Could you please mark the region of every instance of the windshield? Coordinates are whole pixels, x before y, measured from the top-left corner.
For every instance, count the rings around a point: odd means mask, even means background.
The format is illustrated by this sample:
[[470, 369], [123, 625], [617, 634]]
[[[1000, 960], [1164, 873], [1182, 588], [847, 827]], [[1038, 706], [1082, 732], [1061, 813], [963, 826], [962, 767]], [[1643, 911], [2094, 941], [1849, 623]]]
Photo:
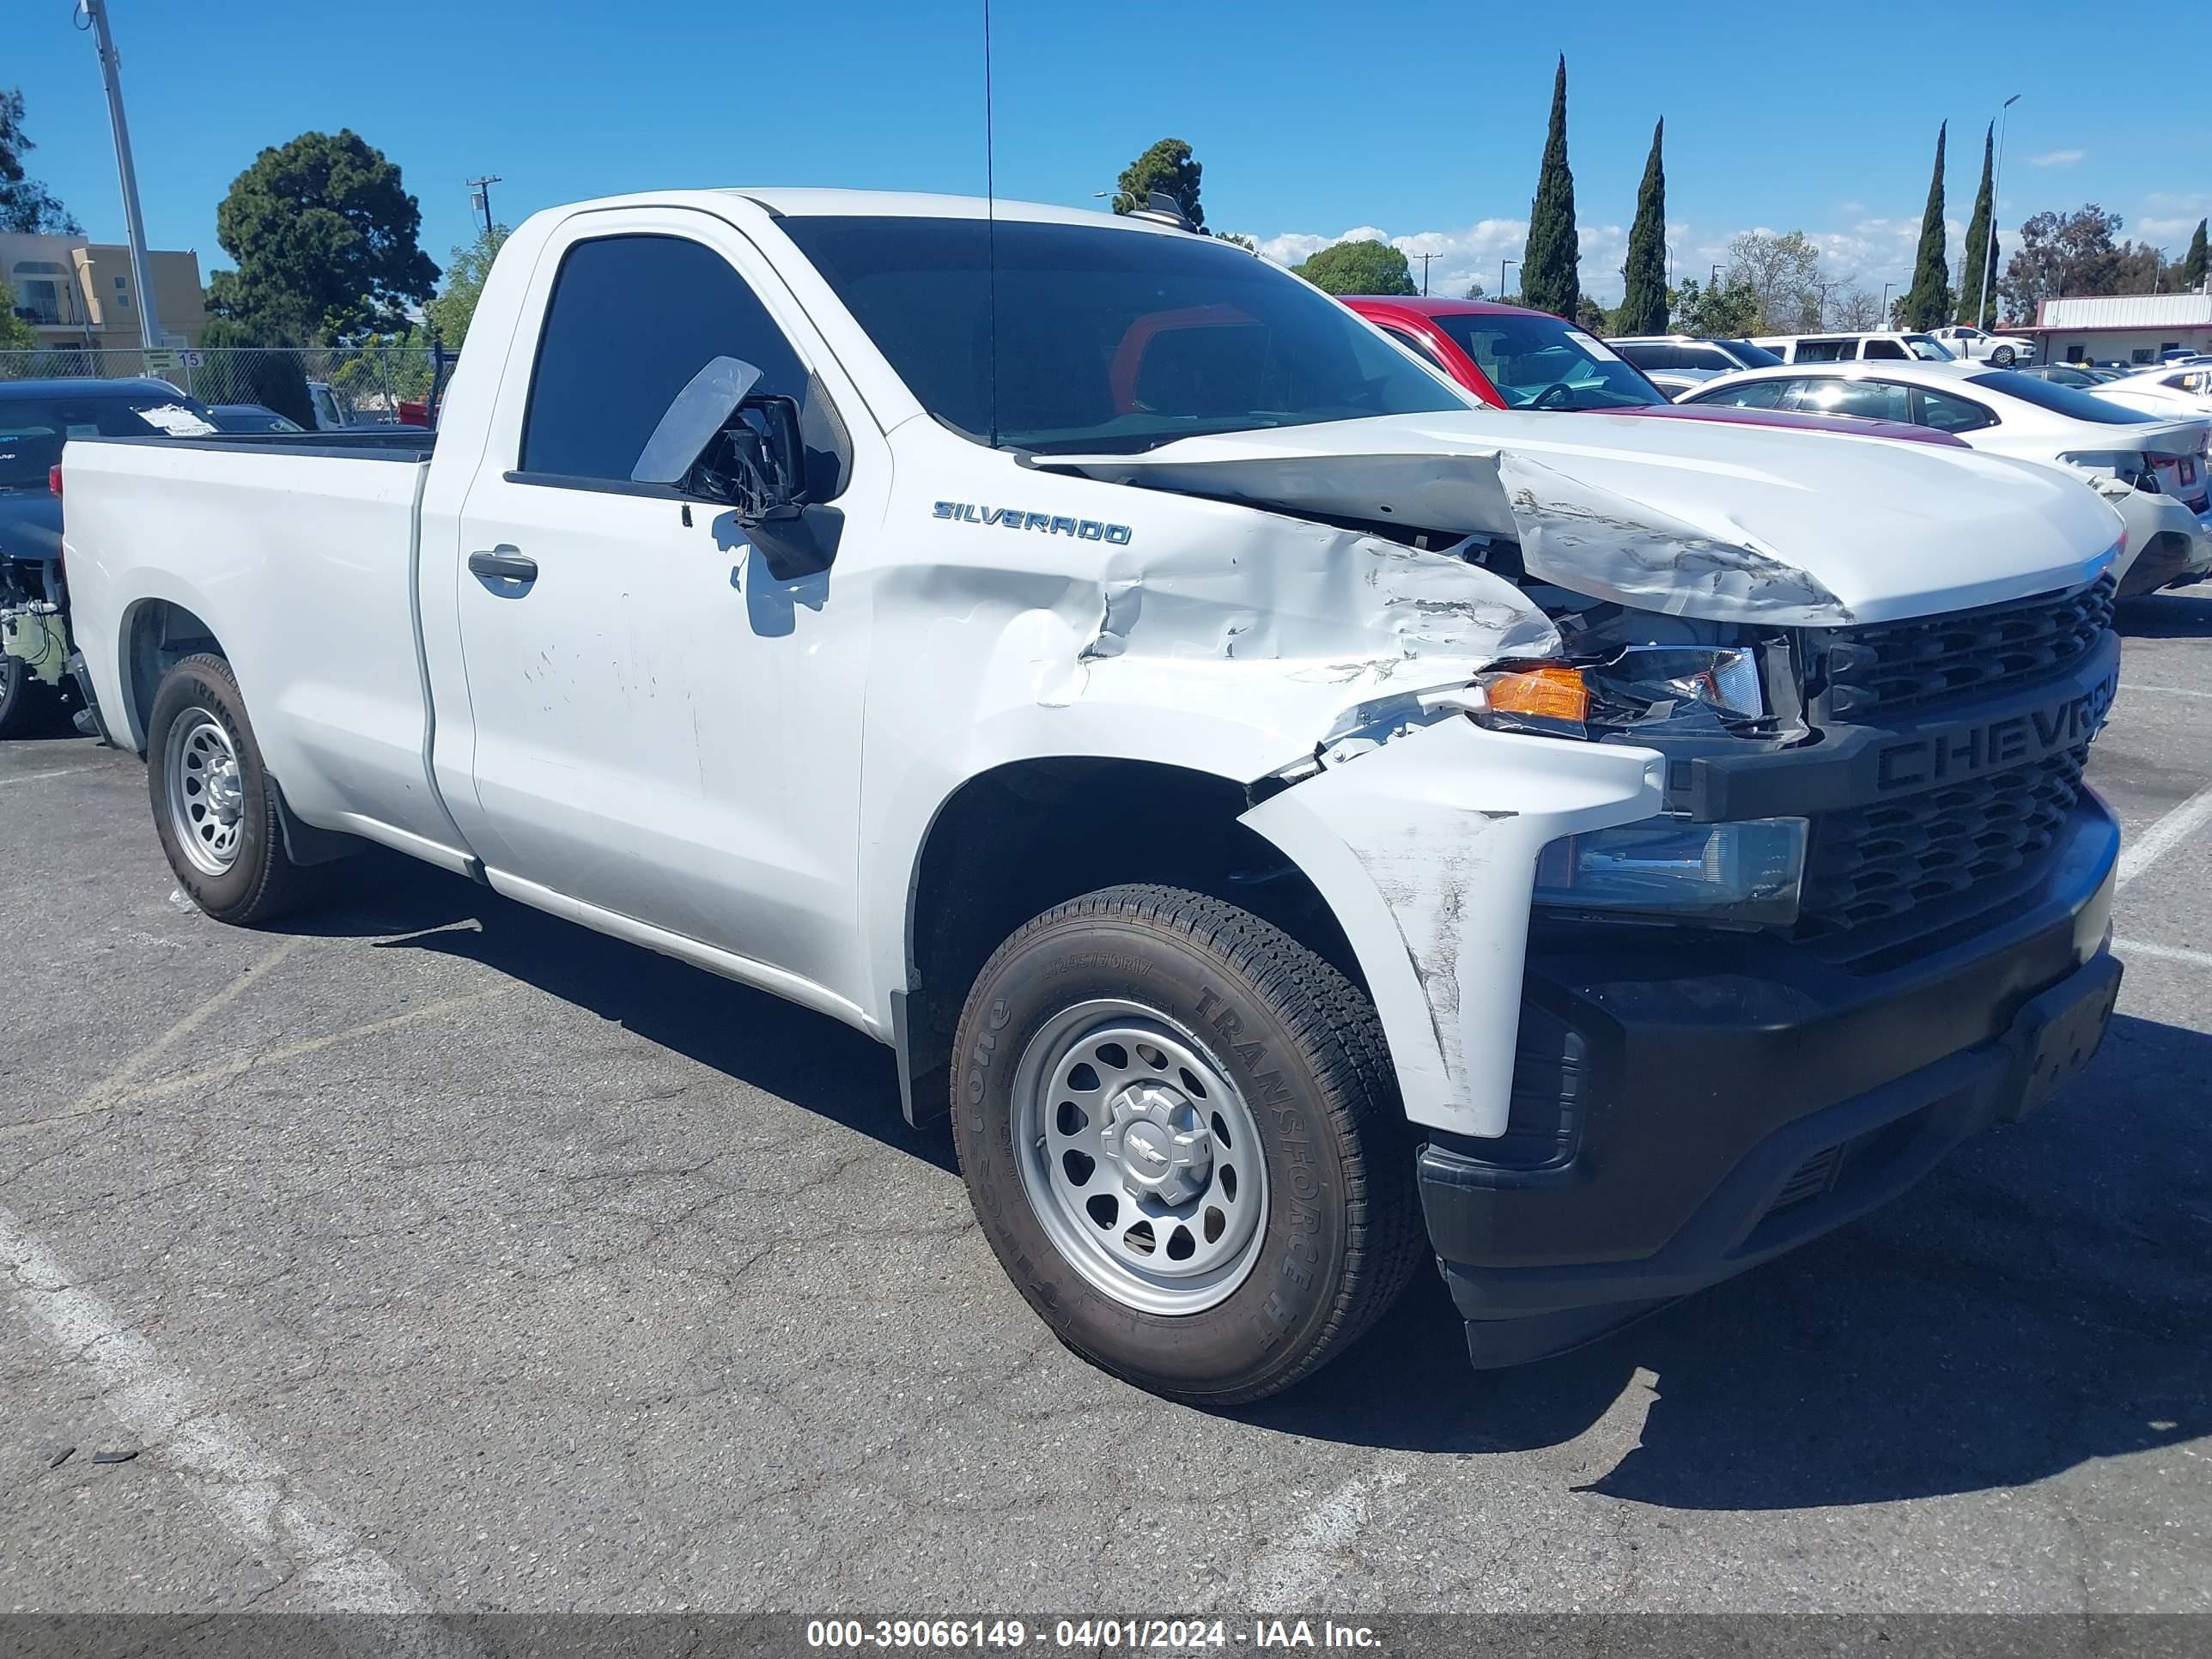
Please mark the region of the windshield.
[[94, 436], [204, 435], [216, 430], [207, 419], [204, 404], [173, 390], [94, 391], [0, 398], [0, 489], [46, 491], [49, 469], [61, 459], [62, 447], [69, 438]]
[[1101, 226], [919, 217], [790, 216], [780, 227], [816, 266], [916, 398], [937, 418], [970, 438], [1042, 453], [1135, 453], [1189, 436], [1382, 416], [1467, 410], [1471, 404], [1334, 301], [1237, 246], [1198, 235], [1146, 234]]
[[1957, 361], [1956, 356], [1941, 343], [1926, 334], [1910, 334], [1904, 337], [1904, 343], [1915, 356], [1923, 361], [1940, 362]]
[[2012, 371], [1996, 370], [1967, 376], [1967, 383], [2010, 396], [2048, 410], [2075, 419], [2104, 424], [2155, 423], [2162, 417], [2134, 410], [2077, 388]]
[[1644, 376], [1595, 337], [1550, 315], [1445, 313], [1430, 319], [1473, 359], [1497, 388], [1508, 407], [1554, 410], [1598, 410], [1648, 406], [1668, 401]]

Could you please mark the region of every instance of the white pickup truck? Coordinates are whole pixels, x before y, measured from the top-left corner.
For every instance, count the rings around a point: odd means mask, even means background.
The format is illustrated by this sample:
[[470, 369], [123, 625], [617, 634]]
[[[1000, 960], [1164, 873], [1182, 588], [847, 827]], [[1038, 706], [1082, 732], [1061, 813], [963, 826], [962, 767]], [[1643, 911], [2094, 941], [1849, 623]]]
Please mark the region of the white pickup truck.
[[1480, 1365], [1552, 1352], [1779, 1253], [1905, 1189], [1955, 1142], [2041, 1103], [2094, 1052], [2118, 991], [2107, 921], [2118, 832], [2081, 773], [2117, 679], [2108, 568], [2120, 523], [2095, 494], [2052, 470], [1967, 451], [1787, 428], [1481, 410], [1349, 311], [1238, 247], [1169, 227], [1007, 203], [817, 191], [695, 191], [600, 201], [533, 216], [498, 255], [435, 437], [73, 441], [64, 457], [76, 629], [110, 730], [147, 756], [155, 823], [179, 882], [214, 918], [269, 921], [363, 839], [832, 1015], [892, 1045], [910, 1119], [946, 1115], [981, 1226], [1024, 1297], [1074, 1350], [1146, 1387], [1194, 1401], [1249, 1400], [1292, 1383], [1370, 1326], [1425, 1254], [1442, 1267]]

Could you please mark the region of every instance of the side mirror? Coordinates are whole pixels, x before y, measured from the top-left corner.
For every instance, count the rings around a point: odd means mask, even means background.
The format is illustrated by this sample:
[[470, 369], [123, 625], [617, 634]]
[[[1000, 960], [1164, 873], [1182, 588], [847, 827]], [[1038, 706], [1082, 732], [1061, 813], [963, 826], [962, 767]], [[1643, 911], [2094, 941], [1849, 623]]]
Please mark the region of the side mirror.
[[777, 394], [753, 395], [761, 371], [749, 363], [723, 356], [708, 363], [673, 400], [632, 469], [633, 482], [686, 487], [727, 504], [775, 580], [788, 582], [827, 570], [834, 557], [842, 531], [842, 514], [834, 507], [807, 502], [805, 447], [796, 400]]
[[682, 483], [697, 465], [717, 435], [727, 426], [762, 376], [758, 368], [730, 356], [717, 356], [699, 371], [672, 402], [641, 451], [631, 472], [632, 482], [673, 486]]

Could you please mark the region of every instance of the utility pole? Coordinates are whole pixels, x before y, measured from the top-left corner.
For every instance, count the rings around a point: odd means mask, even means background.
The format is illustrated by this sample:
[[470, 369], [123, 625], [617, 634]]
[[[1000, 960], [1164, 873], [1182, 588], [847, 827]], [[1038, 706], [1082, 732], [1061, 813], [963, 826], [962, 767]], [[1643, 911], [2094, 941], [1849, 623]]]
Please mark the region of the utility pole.
[[1502, 301], [1505, 298], [1507, 291], [1507, 271], [1510, 267], [1522, 264], [1521, 260], [1505, 258], [1501, 261], [1501, 271], [1498, 298]]
[[116, 151], [133, 283], [136, 288], [143, 345], [149, 349], [162, 345], [155, 293], [149, 276], [149, 259], [137, 187], [119, 80], [119, 57], [113, 45], [106, 11], [106, 0], [77, 0], [94, 38], [102, 73]]
[[1985, 246], [1984, 267], [1981, 276], [1980, 294], [1974, 321], [1978, 329], [1988, 309], [1988, 294], [1995, 256], [1997, 195], [2001, 185], [2005, 129], [2010, 107], [2022, 95], [2016, 93], [2006, 100], [2001, 108], [1999, 136], [1993, 177], [1990, 219]]
[[1429, 292], [1429, 273], [1430, 263], [1435, 256], [1432, 252], [1422, 252], [1418, 257], [1422, 260], [1423, 269], [1421, 289], [1421, 295], [1425, 297]]
[[482, 212], [485, 234], [488, 239], [493, 232], [494, 223], [489, 199], [489, 186], [503, 181], [499, 175], [489, 175], [464, 181], [471, 190], [472, 205]]

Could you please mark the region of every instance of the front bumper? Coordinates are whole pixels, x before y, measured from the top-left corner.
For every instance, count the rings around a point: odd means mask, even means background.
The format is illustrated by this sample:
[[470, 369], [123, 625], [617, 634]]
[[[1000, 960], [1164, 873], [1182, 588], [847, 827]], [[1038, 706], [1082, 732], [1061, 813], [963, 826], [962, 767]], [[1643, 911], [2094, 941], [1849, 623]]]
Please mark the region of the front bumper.
[[1905, 1191], [1964, 1138], [2041, 1103], [2094, 1054], [2117, 993], [2120, 965], [2105, 951], [2119, 833], [2109, 812], [2090, 795], [2075, 809], [2056, 853], [1989, 924], [1942, 929], [1915, 945], [1851, 956], [1760, 935], [1700, 935], [1688, 976], [1681, 929], [1540, 926], [1530, 937], [1510, 1126], [1497, 1140], [1435, 1135], [1419, 1153], [1419, 1184], [1431, 1237], [1480, 1365], [1509, 1364], [1561, 1350], [1805, 1243]]

